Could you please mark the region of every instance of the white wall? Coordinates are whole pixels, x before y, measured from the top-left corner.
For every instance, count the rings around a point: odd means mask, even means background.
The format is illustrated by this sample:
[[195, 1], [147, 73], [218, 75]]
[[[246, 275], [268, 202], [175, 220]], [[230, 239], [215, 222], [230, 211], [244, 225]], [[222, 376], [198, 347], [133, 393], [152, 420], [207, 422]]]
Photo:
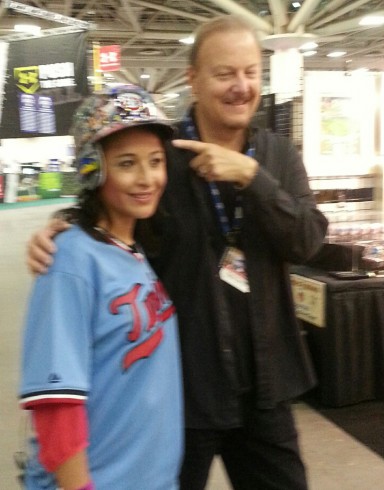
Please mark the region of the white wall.
[[35, 162], [41, 164], [43, 167], [48, 164], [50, 159], [58, 159], [66, 162], [70, 156], [70, 146], [73, 145], [73, 136], [50, 136], [52, 137], [26, 138], [5, 139], [1, 140], [2, 152], [2, 157], [6, 167], [11, 168], [18, 164]]

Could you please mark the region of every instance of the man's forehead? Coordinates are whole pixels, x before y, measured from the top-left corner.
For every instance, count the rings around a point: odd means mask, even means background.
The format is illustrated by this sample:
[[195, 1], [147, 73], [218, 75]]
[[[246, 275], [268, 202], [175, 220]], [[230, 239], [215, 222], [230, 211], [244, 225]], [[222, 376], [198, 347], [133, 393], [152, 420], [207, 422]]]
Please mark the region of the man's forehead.
[[[219, 43], [227, 41], [226, 40], [233, 43], [233, 39], [240, 39], [245, 40], [252, 42], [257, 46], [259, 46], [259, 41], [254, 33], [246, 29], [230, 29], [225, 31], [221, 30], [213, 31], [207, 34], [203, 40], [202, 38], [201, 46], [204, 46], [205, 44], [214, 45], [218, 44], [219, 49], [220, 47]], [[213, 38], [221, 38], [218, 42]]]
[[215, 63], [210, 65], [209, 69], [214, 72], [225, 71], [247, 70], [259, 70], [262, 65], [261, 62], [241, 63], [243, 62], [237, 61], [236, 62], [230, 63]]
[[216, 56], [205, 57], [204, 54], [201, 58], [202, 63], [199, 63], [200, 68], [205, 68], [210, 71], [217, 71], [223, 69], [259, 69], [262, 65], [262, 59], [260, 53], [256, 50], [254, 51], [250, 50], [237, 56], [236, 52], [231, 52], [221, 53]]
[[[251, 32], [243, 30], [243, 31], [216, 32], [210, 33], [202, 42], [199, 48], [198, 56], [204, 56], [206, 52], [210, 52], [215, 51], [215, 57], [226, 58], [230, 58], [237, 46], [241, 47], [241, 45], [247, 44], [247, 52], [250, 52], [254, 55], [261, 56], [261, 51], [259, 43]], [[226, 48], [222, 48], [224, 44]]]

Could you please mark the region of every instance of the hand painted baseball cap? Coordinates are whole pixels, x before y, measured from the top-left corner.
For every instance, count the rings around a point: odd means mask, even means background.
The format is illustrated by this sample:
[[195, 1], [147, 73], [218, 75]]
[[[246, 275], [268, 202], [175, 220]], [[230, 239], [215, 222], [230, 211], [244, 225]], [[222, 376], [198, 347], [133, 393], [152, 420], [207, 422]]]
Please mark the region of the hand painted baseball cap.
[[129, 84], [116, 87], [102, 92], [96, 93], [85, 99], [75, 114], [71, 132], [74, 136], [76, 149], [76, 163], [79, 173], [81, 186], [92, 189], [101, 185], [103, 181], [102, 162], [103, 158], [99, 141], [114, 133], [131, 127], [144, 126], [152, 130], [165, 140], [172, 138], [174, 130], [171, 124], [163, 113], [155, 104], [151, 96], [139, 86]]

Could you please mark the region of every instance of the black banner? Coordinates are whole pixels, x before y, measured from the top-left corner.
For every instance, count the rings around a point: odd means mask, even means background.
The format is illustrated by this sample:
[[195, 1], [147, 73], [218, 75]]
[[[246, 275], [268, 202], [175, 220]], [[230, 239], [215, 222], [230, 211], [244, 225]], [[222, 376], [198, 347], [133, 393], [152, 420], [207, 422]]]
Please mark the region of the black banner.
[[72, 115], [84, 97], [88, 94], [87, 75], [87, 33], [82, 31], [66, 34], [62, 34], [9, 42], [8, 59], [4, 101], [0, 129], [0, 138], [37, 137], [59, 135], [67, 135], [72, 122]]

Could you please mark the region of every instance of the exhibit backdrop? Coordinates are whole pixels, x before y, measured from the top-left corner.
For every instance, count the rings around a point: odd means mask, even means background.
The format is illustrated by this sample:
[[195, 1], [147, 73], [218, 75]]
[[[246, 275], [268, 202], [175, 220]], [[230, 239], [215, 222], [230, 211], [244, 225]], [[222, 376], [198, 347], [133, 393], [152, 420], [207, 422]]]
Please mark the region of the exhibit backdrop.
[[68, 134], [71, 125], [72, 115], [84, 97], [88, 94], [87, 73], [87, 31], [82, 31], [9, 42], [8, 50], [8, 58], [3, 109], [3, 115], [0, 125], [0, 139], [11, 138], [62, 135]]
[[7, 65], [7, 61], [8, 43], [4, 42], [5, 41], [0, 41], [0, 123], [1, 123], [4, 94], [4, 88], [6, 72]]

